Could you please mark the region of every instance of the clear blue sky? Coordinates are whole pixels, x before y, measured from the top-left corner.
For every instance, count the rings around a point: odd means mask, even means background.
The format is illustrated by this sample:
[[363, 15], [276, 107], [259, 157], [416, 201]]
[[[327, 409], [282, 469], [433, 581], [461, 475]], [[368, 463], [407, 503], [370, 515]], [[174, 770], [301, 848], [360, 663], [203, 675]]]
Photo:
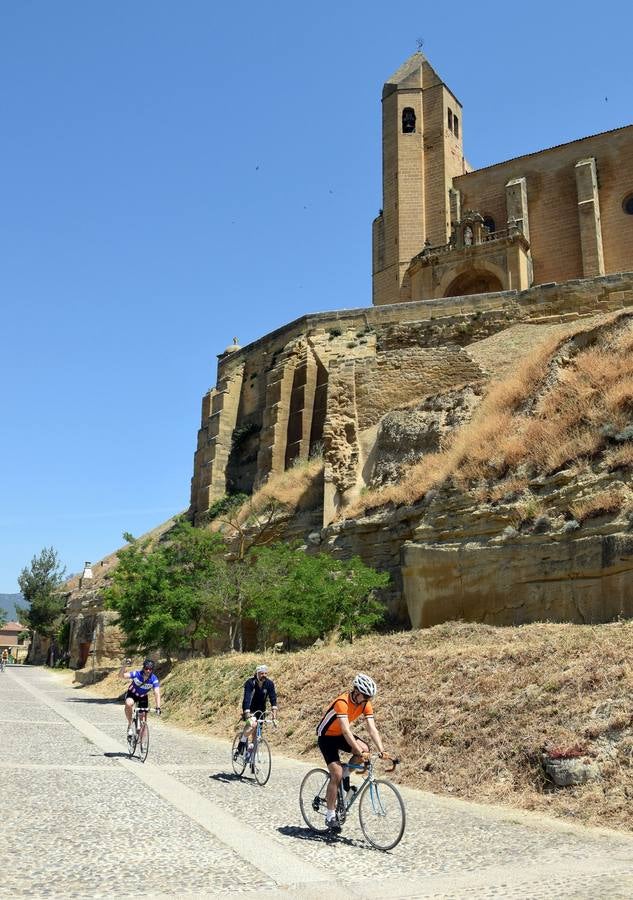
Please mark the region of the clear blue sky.
[[44, 546], [54, 545], [71, 573], [120, 546], [124, 529], [139, 535], [187, 506], [201, 396], [215, 382], [216, 357], [236, 334], [242, 344], [306, 312], [370, 304], [371, 221], [381, 205], [380, 95], [383, 81], [424, 41], [423, 52], [463, 104], [465, 155], [477, 167], [633, 122], [630, 67], [631, 3], [509, 3], [351, 2], [218, 4], [207, 1], [0, 0], [0, 256], [2, 428], [0, 443], [0, 592], [15, 592], [17, 573]]

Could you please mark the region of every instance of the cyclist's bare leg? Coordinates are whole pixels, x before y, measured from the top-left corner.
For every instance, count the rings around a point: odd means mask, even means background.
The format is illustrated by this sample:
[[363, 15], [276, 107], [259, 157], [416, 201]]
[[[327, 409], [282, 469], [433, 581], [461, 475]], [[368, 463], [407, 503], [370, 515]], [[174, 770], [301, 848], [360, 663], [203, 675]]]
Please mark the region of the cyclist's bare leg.
[[252, 714], [245, 722], [241, 738], [241, 741], [245, 744], [254, 743], [255, 739], [257, 724], [257, 718]]
[[326, 805], [328, 812], [333, 813], [336, 808], [336, 801], [338, 788], [343, 776], [343, 768], [341, 762], [332, 762], [328, 764], [328, 768], [330, 775], [330, 780], [326, 792]]
[[[348, 791], [350, 787], [349, 778], [350, 770], [346, 764], [343, 768], [344, 789]], [[348, 761], [348, 764], [358, 765], [362, 765], [364, 761], [362, 756], [356, 755], [352, 755]], [[361, 747], [363, 753], [369, 753], [369, 747], [365, 741], [356, 737], [356, 741]]]
[[[330, 780], [326, 792], [326, 806], [328, 811], [334, 811], [336, 807], [336, 799], [339, 784], [344, 776], [343, 765], [339, 762], [333, 762], [328, 764], [328, 768], [330, 775]], [[361, 747], [363, 753], [369, 752], [369, 747], [363, 740], [355, 736], [357, 744]], [[359, 765], [363, 763], [363, 758], [358, 755], [352, 755], [348, 763]], [[349, 769], [346, 773], [349, 774]]]
[[132, 723], [132, 719], [134, 703], [133, 699], [129, 696], [125, 701], [125, 705], [124, 709], [126, 718], [128, 723], [128, 727], [131, 727]]

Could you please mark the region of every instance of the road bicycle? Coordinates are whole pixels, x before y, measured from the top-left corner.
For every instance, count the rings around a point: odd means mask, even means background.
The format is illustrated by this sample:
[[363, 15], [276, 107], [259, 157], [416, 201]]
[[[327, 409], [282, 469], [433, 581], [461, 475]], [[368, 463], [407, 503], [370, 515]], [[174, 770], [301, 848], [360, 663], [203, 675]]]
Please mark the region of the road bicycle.
[[[336, 812], [339, 823], [343, 825], [353, 805], [358, 802], [359, 822], [364, 836], [371, 845], [382, 851], [391, 850], [399, 843], [405, 830], [406, 816], [404, 803], [398, 789], [389, 781], [374, 776], [374, 755], [364, 764], [348, 764], [348, 768], [366, 773], [361, 787], [353, 787], [346, 793], [341, 782], [338, 787]], [[311, 830], [323, 834], [330, 832], [325, 822], [326, 806], [325, 796], [331, 778], [328, 770], [317, 768], [308, 772], [301, 783], [299, 798], [301, 812], [304, 820]], [[399, 759], [391, 759], [392, 765], [386, 772], [394, 772]]]
[[132, 734], [127, 733], [128, 754], [130, 759], [136, 755], [137, 746], [139, 750], [138, 755], [142, 763], [146, 760], [149, 750], [149, 726], [147, 720], [147, 713], [151, 711], [157, 712], [148, 708], [142, 708], [134, 704], [132, 716]]
[[264, 726], [271, 725], [276, 728], [277, 720], [264, 718], [262, 713], [256, 712], [252, 714], [257, 720], [256, 731], [252, 745], [248, 745], [242, 753], [238, 753], [238, 747], [242, 737], [244, 726], [237, 732], [232, 745], [231, 754], [231, 762], [234, 771], [238, 776], [242, 776], [247, 766], [259, 785], [264, 786], [270, 778], [271, 770], [271, 754], [269, 744], [263, 736]]

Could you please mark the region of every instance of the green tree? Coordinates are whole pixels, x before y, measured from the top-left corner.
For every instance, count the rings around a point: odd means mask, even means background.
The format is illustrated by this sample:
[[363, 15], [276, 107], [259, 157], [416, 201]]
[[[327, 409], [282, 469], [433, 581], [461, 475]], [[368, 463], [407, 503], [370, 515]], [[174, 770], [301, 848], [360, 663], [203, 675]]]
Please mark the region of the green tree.
[[7, 612], [2, 608], [0, 608], [0, 628], [1, 628], [5, 625], [8, 620]]
[[249, 597], [258, 590], [257, 576], [253, 571], [253, 548], [275, 544], [283, 530], [285, 513], [289, 510], [286, 505], [274, 497], [267, 497], [257, 506], [250, 497], [244, 504], [231, 504], [216, 520], [225, 527], [229, 540], [231, 561], [227, 563], [222, 584], [218, 586], [224, 626], [227, 630], [230, 647], [239, 651], [243, 650], [242, 621], [251, 615], [248, 611]]
[[379, 573], [367, 566], [357, 557], [347, 561], [336, 560], [326, 554], [310, 555], [285, 544], [254, 549], [251, 553], [253, 560], [249, 580], [243, 585], [243, 592], [248, 595], [247, 611], [258, 623], [261, 638], [266, 643], [276, 636], [285, 636], [290, 643], [310, 641], [334, 632], [351, 642], [357, 636], [371, 631], [384, 618], [384, 606], [374, 596], [374, 591], [387, 585], [390, 576], [386, 573]]
[[118, 612], [119, 622], [126, 636], [128, 647], [148, 650], [162, 648], [167, 654], [185, 647], [193, 648], [196, 641], [210, 636], [217, 631], [218, 610], [220, 603], [215, 585], [223, 580], [225, 564], [223, 557], [225, 546], [221, 536], [193, 527], [183, 520], [176, 524], [162, 544], [152, 547], [149, 542], [138, 542], [128, 534], [129, 546], [118, 552], [119, 562], [113, 574], [112, 586], [104, 593], [107, 605]]
[[66, 600], [60, 593], [59, 589], [64, 579], [65, 569], [61, 565], [57, 552], [51, 547], [42, 549], [39, 555], [33, 557], [29, 566], [23, 568], [18, 578], [19, 587], [28, 606], [15, 608], [22, 622], [32, 630], [42, 635], [52, 637], [58, 629]]
[[254, 546], [250, 542], [270, 533], [262, 529], [253, 536], [243, 529], [229, 548], [220, 535], [191, 525], [183, 520], [178, 523], [158, 545], [131, 540], [128, 547], [119, 552], [119, 563], [114, 572], [112, 585], [104, 595], [108, 606], [116, 610], [129, 647], [147, 650], [159, 648], [168, 653], [187, 647], [194, 651], [196, 642], [217, 634], [224, 634], [231, 648], [242, 650], [241, 627], [244, 617], [256, 618], [262, 642], [266, 643], [275, 636], [284, 636], [292, 643], [304, 643], [335, 630], [349, 640], [372, 629], [383, 617], [383, 606], [373, 596], [373, 590], [388, 583], [388, 576], [374, 571], [357, 559], [344, 562], [325, 555], [309, 556], [284, 543]]

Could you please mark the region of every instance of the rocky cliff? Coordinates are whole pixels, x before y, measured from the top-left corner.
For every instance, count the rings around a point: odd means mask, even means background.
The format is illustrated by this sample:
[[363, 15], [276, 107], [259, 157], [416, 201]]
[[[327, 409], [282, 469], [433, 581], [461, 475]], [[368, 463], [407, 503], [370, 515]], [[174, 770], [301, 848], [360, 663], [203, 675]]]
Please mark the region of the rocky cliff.
[[[360, 496], [347, 521], [322, 532], [323, 543], [334, 552], [359, 552], [366, 559], [393, 572], [392, 612], [401, 617], [404, 605], [413, 627], [429, 626], [452, 618], [506, 625], [537, 621], [603, 622], [633, 614], [633, 478], [633, 317], [626, 311], [587, 317], [586, 321], [548, 327], [537, 340], [524, 344], [522, 328], [510, 328], [494, 337], [495, 355], [503, 361], [496, 379], [483, 391], [480, 382], [461, 390], [436, 394], [385, 415], [379, 423], [370, 491]], [[490, 338], [470, 346], [469, 352], [482, 363], [490, 351]]]

